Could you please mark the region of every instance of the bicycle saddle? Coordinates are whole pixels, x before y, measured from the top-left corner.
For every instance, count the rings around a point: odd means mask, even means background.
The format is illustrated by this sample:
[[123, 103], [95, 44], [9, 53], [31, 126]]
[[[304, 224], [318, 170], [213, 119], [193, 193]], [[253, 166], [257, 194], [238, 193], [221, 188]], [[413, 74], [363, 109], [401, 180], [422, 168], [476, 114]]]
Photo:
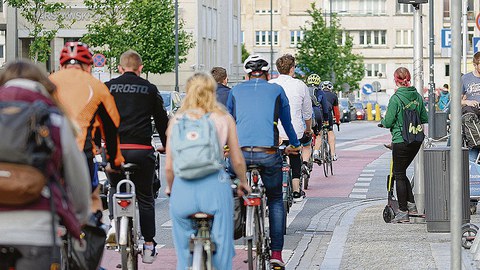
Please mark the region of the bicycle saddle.
[[247, 171], [250, 170], [256, 169], [258, 170], [262, 169], [260, 168], [262, 167], [255, 164], [251, 164], [247, 166]]
[[199, 212], [189, 215], [189, 218], [192, 219], [205, 219], [210, 220], [214, 218], [214, 215], [213, 215], [206, 213], [202, 212]]
[[122, 165], [122, 169], [125, 171], [133, 171], [137, 169], [138, 169], [139, 166], [133, 163], [127, 163]]

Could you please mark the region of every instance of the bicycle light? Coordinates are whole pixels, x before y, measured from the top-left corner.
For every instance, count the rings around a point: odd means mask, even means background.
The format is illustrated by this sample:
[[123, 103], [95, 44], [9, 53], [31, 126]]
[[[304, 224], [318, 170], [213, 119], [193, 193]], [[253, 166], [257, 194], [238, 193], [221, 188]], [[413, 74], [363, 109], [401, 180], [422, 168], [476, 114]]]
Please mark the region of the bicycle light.
[[291, 169], [287, 166], [283, 166], [285, 167], [282, 167], [282, 172], [287, 172]]
[[131, 203], [131, 200], [118, 200], [117, 203], [119, 205], [123, 208], [124, 208], [128, 207]]
[[247, 206], [260, 206], [261, 202], [261, 198], [247, 198], [247, 200], [244, 200], [244, 205]]

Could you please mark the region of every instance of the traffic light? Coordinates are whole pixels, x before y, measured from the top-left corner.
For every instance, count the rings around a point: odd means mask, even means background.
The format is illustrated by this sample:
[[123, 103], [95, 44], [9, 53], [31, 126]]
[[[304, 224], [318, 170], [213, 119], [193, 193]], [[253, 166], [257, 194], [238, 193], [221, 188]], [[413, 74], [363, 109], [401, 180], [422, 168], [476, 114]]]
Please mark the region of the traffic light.
[[428, 0], [398, 0], [398, 3], [401, 4], [424, 4], [428, 3]]

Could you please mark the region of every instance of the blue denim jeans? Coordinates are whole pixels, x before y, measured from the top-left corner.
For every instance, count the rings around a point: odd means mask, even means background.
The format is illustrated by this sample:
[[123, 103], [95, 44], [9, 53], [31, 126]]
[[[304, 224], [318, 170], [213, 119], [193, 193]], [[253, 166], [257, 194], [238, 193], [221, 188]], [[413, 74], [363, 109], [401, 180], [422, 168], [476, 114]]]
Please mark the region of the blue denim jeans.
[[243, 154], [247, 165], [254, 164], [261, 166], [261, 179], [266, 189], [267, 203], [269, 211], [269, 217], [271, 245], [271, 251], [282, 251], [284, 242], [283, 228], [284, 226], [284, 212], [282, 186], [282, 158], [279, 153], [273, 154], [266, 154], [262, 152], [252, 152], [244, 151]]

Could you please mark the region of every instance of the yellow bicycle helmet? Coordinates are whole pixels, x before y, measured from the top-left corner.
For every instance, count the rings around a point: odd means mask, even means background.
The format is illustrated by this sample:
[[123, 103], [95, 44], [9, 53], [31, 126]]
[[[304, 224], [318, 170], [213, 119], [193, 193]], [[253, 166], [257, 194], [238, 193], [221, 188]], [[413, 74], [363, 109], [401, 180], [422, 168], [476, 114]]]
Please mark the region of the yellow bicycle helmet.
[[319, 75], [315, 74], [312, 74], [308, 76], [307, 81], [307, 85], [312, 86], [316, 86], [320, 85], [321, 79]]

